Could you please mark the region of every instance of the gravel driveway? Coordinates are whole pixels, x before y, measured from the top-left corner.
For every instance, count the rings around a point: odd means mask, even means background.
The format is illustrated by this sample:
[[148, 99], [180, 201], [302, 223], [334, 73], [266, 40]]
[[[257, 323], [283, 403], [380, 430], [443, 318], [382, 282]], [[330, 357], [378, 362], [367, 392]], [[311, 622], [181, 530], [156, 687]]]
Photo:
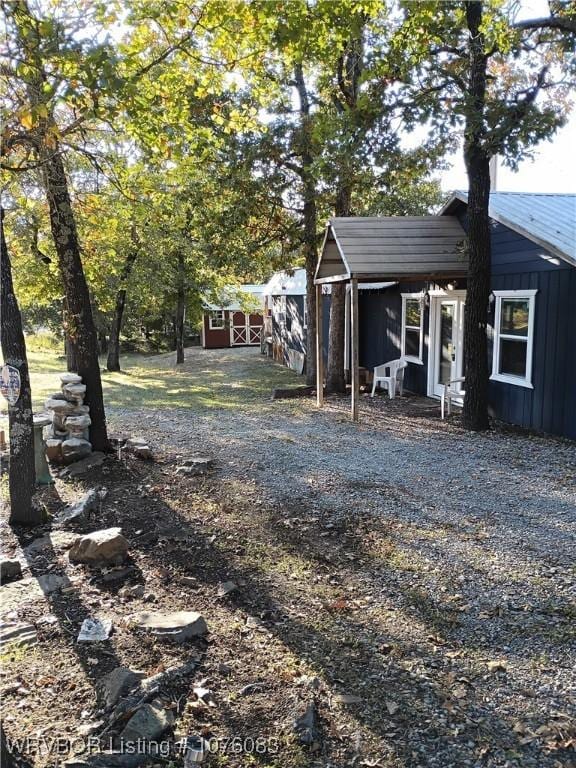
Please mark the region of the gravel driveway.
[[[351, 565], [338, 571], [342, 589], [357, 607], [353, 631], [371, 650], [364, 667], [367, 678], [357, 682], [380, 715], [354, 715], [355, 727], [363, 740], [379, 742], [379, 762], [364, 762], [360, 746], [351, 765], [459, 766], [463, 765], [574, 766], [576, 680], [575, 599], [576, 446], [572, 443], [499, 430], [489, 434], [470, 434], [461, 430], [457, 419], [441, 423], [435, 403], [362, 399], [359, 424], [350, 423], [346, 401], [332, 400], [319, 412], [311, 399], [273, 401], [254, 395], [250, 383], [274, 366], [252, 349], [214, 351], [187, 350], [189, 380], [211, 383], [220, 396], [228, 390], [234, 406], [187, 409], [110, 409], [109, 420], [113, 433], [144, 435], [156, 451], [168, 457], [203, 452], [215, 458], [223, 485], [254, 487], [265, 504], [296, 533], [300, 522], [313, 523], [299, 543], [305, 549], [308, 537], [335, 539]], [[412, 715], [401, 725], [402, 750], [393, 719], [410, 707]], [[404, 650], [382, 662], [388, 644]], [[318, 658], [316, 668], [328, 680], [328, 667]], [[354, 685], [354, 664], [346, 683]], [[378, 671], [369, 675], [378, 658]]]

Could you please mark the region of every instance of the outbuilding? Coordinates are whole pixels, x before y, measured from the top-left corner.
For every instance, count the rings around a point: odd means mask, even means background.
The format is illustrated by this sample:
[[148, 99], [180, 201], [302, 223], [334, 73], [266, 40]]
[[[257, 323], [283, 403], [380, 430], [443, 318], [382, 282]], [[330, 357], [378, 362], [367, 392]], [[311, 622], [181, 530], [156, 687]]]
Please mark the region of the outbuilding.
[[[467, 195], [459, 191], [450, 198], [437, 217], [335, 218], [328, 225], [315, 279], [317, 290], [338, 280], [350, 283], [351, 307], [350, 315], [352, 390], [352, 415], [357, 418], [359, 366], [369, 369], [400, 357], [408, 363], [404, 387], [416, 393], [438, 398], [447, 383], [452, 387], [456, 402], [465, 395], [463, 336], [467, 281], [466, 235], [467, 223]], [[492, 260], [488, 334], [490, 375], [489, 400], [491, 415], [506, 422], [576, 439], [576, 195], [536, 194], [493, 192], [490, 198]], [[358, 302], [358, 284], [385, 279], [395, 284], [377, 293], [367, 294]]]
[[201, 342], [203, 347], [208, 349], [242, 346], [260, 346], [262, 338], [264, 321], [263, 314], [264, 308], [263, 285], [248, 284], [236, 287], [230, 286], [222, 290], [216, 302], [204, 301], [201, 331]]

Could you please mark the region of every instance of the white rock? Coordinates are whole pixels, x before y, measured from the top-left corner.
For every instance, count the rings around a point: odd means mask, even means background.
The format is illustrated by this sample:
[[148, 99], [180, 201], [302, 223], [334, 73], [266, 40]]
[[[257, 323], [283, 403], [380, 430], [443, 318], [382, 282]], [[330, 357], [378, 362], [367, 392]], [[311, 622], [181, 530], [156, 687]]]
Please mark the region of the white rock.
[[64, 384], [76, 384], [82, 382], [82, 377], [76, 374], [72, 373], [65, 373], [60, 375], [60, 381]]
[[133, 449], [140, 446], [147, 446], [148, 444], [144, 438], [137, 437], [135, 438], [128, 438], [125, 443], [124, 447], [128, 449]]
[[112, 621], [108, 619], [102, 619], [87, 618], [83, 621], [77, 640], [79, 642], [100, 642], [108, 639], [112, 631]]

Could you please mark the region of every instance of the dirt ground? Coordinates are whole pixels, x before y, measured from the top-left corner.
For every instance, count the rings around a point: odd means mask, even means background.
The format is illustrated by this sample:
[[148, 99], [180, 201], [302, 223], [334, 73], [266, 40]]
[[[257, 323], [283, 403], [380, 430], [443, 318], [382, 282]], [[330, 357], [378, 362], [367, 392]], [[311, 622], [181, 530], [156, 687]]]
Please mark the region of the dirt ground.
[[[26, 575], [66, 574], [71, 586], [1, 611], [35, 625], [38, 644], [3, 648], [1, 685], [4, 729], [8, 738], [33, 737], [25, 758], [41, 768], [72, 760], [37, 740], [43, 736], [74, 739], [79, 752], [86, 734], [109, 735], [109, 721], [95, 690], [103, 675], [122, 664], [150, 676], [195, 661], [194, 670], [161, 692], [176, 721], [166, 737], [203, 736], [211, 746], [202, 763], [209, 766], [292, 768], [515, 766], [541, 768], [576, 765], [576, 610], [575, 593], [576, 449], [573, 443], [498, 429], [484, 436], [464, 433], [457, 418], [441, 423], [436, 403], [418, 398], [362, 400], [360, 424], [349, 422], [346, 400], [333, 400], [319, 413], [312, 399], [270, 401], [268, 384], [298, 381], [253, 350], [191, 351], [178, 377], [180, 407], [156, 406], [148, 389], [145, 403], [124, 401], [108, 410], [112, 437], [145, 436], [154, 452], [154, 461], [141, 461], [128, 453], [114, 454], [82, 481], [59, 478], [43, 498], [53, 514], [92, 487], [108, 491], [79, 532], [119, 525], [129, 544], [131, 570], [119, 580], [107, 580], [113, 570], [69, 564], [65, 546], [57, 539], [38, 556], [25, 558], [21, 548], [52, 528], [3, 533], [5, 554], [21, 558]], [[133, 628], [129, 615], [141, 611], [193, 610], [202, 613], [210, 630], [206, 638], [171, 646]], [[85, 617], [111, 618], [115, 630], [106, 642], [80, 645], [75, 638]], [[184, 477], [176, 468], [197, 455], [213, 459], [213, 469], [198, 477]], [[313, 704], [312, 743], [304, 744], [294, 723]], [[170, 387], [171, 358], [158, 361], [163, 398]], [[122, 587], [144, 584], [143, 597], [122, 596]], [[218, 586], [229, 580], [237, 587], [221, 597]], [[157, 765], [180, 765], [180, 757], [169, 756]], [[186, 382], [195, 396], [187, 408]]]

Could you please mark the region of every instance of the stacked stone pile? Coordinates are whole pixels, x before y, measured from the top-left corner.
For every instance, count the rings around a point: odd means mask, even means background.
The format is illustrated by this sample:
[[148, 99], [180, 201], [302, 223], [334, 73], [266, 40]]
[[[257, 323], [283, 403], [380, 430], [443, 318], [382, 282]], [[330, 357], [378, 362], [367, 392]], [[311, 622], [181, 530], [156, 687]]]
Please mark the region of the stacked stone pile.
[[87, 456], [92, 452], [92, 446], [89, 440], [89, 429], [91, 422], [88, 406], [83, 404], [86, 387], [82, 382], [81, 376], [71, 373], [67, 373], [60, 376], [61, 384], [61, 392], [52, 394], [45, 404], [45, 408], [52, 414], [52, 422], [45, 430], [44, 434], [47, 458], [51, 461], [59, 463], [71, 463]]

